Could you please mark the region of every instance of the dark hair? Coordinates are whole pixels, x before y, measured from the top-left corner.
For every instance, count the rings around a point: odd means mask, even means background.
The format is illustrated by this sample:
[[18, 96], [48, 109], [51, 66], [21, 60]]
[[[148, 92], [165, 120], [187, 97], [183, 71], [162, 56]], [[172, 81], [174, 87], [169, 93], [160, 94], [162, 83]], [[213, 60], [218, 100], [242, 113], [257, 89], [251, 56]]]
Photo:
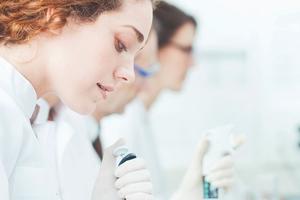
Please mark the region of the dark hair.
[[157, 32], [158, 36], [158, 42], [159, 48], [161, 48], [168, 44], [172, 38], [175, 34], [177, 30], [187, 23], [192, 23], [195, 27], [196, 29], [197, 25], [197, 22], [193, 16], [189, 15], [175, 6], [163, 1], [162, 1], [158, 3], [154, 12], [154, 16], [155, 22], [154, 27]]
[[[49, 30], [58, 29], [64, 27], [70, 17], [83, 22], [95, 20], [101, 13], [118, 9], [122, 4], [122, 0], [1, 0], [0, 5], [0, 42], [5, 44], [12, 43], [14, 44], [23, 43], [29, 40], [42, 32], [45, 32]], [[151, 0], [154, 6], [157, 2], [157, 0]], [[53, 12], [49, 15], [49, 9], [53, 9]]]

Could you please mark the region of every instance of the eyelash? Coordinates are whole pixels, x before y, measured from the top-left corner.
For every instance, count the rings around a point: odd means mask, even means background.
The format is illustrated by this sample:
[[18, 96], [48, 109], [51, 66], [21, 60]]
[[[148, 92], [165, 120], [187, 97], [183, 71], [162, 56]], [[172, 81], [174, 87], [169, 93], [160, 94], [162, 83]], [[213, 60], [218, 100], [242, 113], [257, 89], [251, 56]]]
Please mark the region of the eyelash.
[[127, 48], [125, 44], [120, 41], [119, 39], [115, 39], [115, 48], [118, 53], [121, 53], [125, 51], [126, 52], [127, 52]]

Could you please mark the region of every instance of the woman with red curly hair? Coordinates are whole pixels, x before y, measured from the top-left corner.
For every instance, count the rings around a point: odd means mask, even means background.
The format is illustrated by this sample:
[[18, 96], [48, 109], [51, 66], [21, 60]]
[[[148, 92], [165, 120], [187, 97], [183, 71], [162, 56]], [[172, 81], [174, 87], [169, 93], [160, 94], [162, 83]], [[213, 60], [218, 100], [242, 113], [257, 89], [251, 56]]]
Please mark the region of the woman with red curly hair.
[[[37, 98], [53, 92], [60, 98], [62, 102], [75, 111], [82, 114], [88, 114], [94, 111], [97, 102], [105, 99], [114, 90], [117, 85], [132, 82], [134, 78], [134, 57], [145, 44], [151, 27], [153, 6], [154, 0], [27, 0], [0, 0], [0, 7], [0, 158], [0, 200], [31, 200], [35, 199], [44, 200], [60, 199], [61, 195], [52, 172], [51, 167], [45, 157], [30, 123], [30, 119], [34, 112]], [[151, 199], [151, 182], [143, 177], [138, 176], [140, 170], [146, 170], [143, 164], [132, 161], [118, 171], [118, 181], [124, 183], [121, 188], [114, 188], [115, 172], [112, 168], [114, 160], [111, 147], [107, 152], [107, 161], [103, 162], [93, 199], [119, 199], [118, 194], [121, 198], [132, 199]], [[125, 178], [131, 177], [130, 182]]]

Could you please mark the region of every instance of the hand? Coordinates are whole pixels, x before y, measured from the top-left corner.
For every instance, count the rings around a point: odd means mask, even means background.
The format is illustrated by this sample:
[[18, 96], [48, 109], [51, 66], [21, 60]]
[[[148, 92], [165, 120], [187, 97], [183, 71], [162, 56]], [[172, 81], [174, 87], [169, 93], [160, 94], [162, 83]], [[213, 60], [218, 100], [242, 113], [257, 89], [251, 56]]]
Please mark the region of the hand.
[[135, 158], [137, 159], [130, 160], [126, 162], [117, 168], [115, 175], [118, 179], [115, 184], [115, 185], [118, 190], [119, 197], [123, 199], [130, 200], [150, 200], [154, 199], [152, 194], [153, 192], [153, 188], [152, 184], [150, 180], [150, 173], [146, 168], [144, 160], [143, 160], [139, 158]]
[[203, 175], [202, 168], [203, 158], [205, 154], [207, 151], [209, 143], [207, 139], [208, 138], [202, 138], [198, 144], [197, 148], [191, 163], [187, 171], [179, 188], [172, 198], [172, 200], [187, 200], [185, 199], [194, 200], [202, 200], [203, 198], [203, 188], [202, 179]]
[[[225, 156], [216, 162], [214, 166], [207, 175], [205, 180], [212, 184], [213, 187], [218, 188], [222, 188], [226, 191], [228, 191], [232, 186], [234, 182], [234, 174], [235, 176], [234, 169], [234, 160], [232, 155], [228, 154], [229, 155]], [[236, 150], [246, 142], [246, 139], [244, 135], [236, 135], [232, 138], [233, 140], [233, 148]]]
[[116, 143], [109, 147], [104, 150], [104, 154], [97, 180], [96, 181], [92, 197], [92, 200], [120, 200], [120, 197], [118, 196], [118, 192], [115, 186], [115, 184], [116, 178], [114, 174], [115, 172], [116, 161], [114, 156], [113, 155], [113, 151], [118, 147], [124, 145], [125, 142], [122, 140], [118, 140]]
[[[208, 149], [209, 143], [208, 139], [204, 137], [200, 141], [198, 145], [195, 153], [191, 163], [184, 177], [180, 187], [171, 200], [182, 200], [186, 199], [193, 200], [202, 200], [203, 198], [203, 159]], [[213, 168], [209, 172], [206, 177], [206, 180], [212, 184], [212, 186], [226, 190], [230, 189], [234, 182], [234, 161], [232, 155], [227, 155], [218, 160]], [[244, 136], [236, 136], [234, 143], [234, 148], [236, 149], [242, 145], [245, 141]]]
[[152, 184], [150, 180], [150, 175], [149, 171], [145, 168], [145, 163], [142, 159], [138, 158], [128, 161], [121, 165], [116, 168], [116, 160], [113, 155], [113, 151], [118, 147], [122, 146], [126, 143], [122, 140], [119, 140], [113, 145], [105, 150], [99, 174], [95, 186], [92, 200], [98, 200], [102, 199], [107, 200], [118, 200], [122, 199], [131, 200], [153, 200], [152, 189]]
[[226, 191], [230, 189], [234, 182], [234, 164], [233, 157], [230, 155], [228, 155], [224, 157], [217, 161], [215, 165], [206, 176], [206, 181], [208, 181], [213, 187], [217, 188], [221, 188], [225, 190]]

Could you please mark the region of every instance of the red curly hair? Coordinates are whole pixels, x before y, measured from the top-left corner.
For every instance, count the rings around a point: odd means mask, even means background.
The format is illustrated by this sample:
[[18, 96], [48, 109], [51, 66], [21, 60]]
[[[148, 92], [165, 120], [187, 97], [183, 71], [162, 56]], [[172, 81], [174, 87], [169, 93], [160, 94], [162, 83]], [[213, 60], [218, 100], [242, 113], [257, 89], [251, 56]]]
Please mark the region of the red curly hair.
[[[122, 0], [1, 0], [0, 5], [0, 43], [9, 44], [17, 44], [24, 43], [40, 33], [50, 30], [55, 30], [64, 27], [70, 17], [83, 22], [87, 22], [95, 20], [101, 13], [118, 9], [122, 4]], [[158, 0], [150, 0], [155, 4]], [[49, 9], [54, 12], [49, 13]]]

